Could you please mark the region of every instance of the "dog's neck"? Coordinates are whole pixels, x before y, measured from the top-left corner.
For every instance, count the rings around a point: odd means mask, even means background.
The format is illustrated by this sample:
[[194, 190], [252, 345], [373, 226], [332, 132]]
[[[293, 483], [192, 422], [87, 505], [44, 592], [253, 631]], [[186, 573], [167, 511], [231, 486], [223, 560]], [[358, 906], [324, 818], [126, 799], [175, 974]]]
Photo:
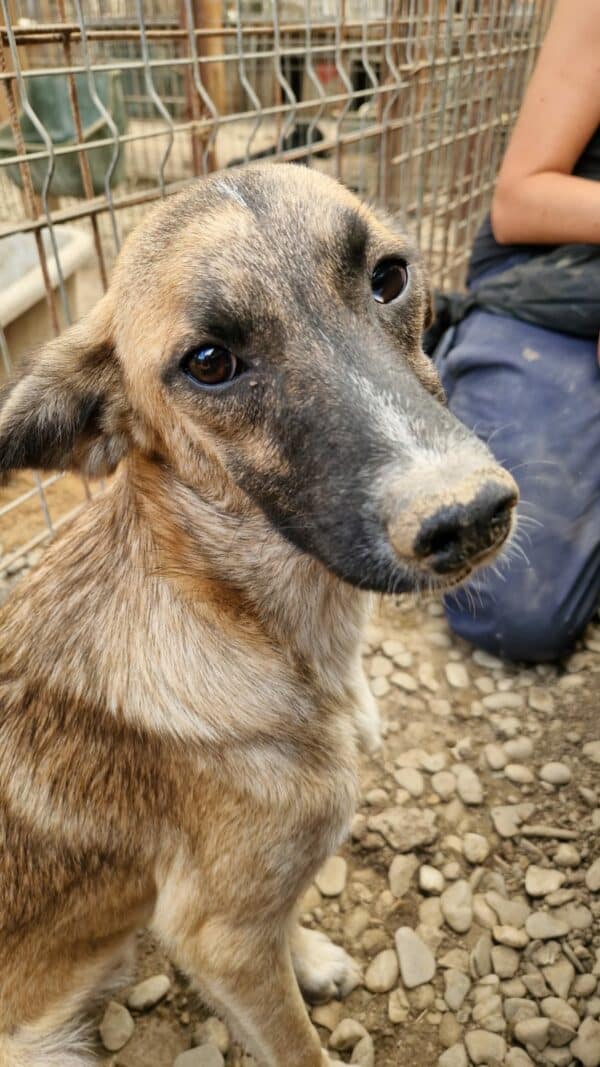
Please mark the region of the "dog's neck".
[[90, 506], [49, 550], [6, 607], [1, 632], [8, 675], [16, 682], [61, 694], [60, 700], [87, 701], [91, 692], [98, 705], [146, 730], [196, 741], [253, 743], [258, 735], [285, 740], [300, 722], [322, 721], [332, 710], [355, 706], [360, 682], [360, 636], [368, 598], [329, 575], [325, 568], [288, 545], [252, 506], [235, 515], [184, 484], [169, 467], [135, 455], [124, 464], [106, 492]]
[[123, 475], [125, 491], [135, 499], [135, 509], [153, 538], [156, 571], [171, 582], [178, 592], [192, 601], [209, 600], [222, 612], [228, 612], [236, 619], [250, 618], [275, 643], [288, 648], [314, 670], [322, 659], [351, 657], [356, 651], [369, 604], [369, 597], [333, 576], [321, 563], [292, 546], [240, 490], [224, 492], [218, 500], [198, 488], [187, 485], [169, 465], [156, 463], [135, 452], [129, 459]]

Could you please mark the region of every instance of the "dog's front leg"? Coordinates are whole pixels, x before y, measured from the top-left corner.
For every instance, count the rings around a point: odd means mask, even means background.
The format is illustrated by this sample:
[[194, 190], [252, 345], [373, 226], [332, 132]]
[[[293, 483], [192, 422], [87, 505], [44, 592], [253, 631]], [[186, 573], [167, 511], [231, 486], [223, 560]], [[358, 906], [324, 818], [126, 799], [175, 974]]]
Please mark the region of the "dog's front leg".
[[209, 999], [226, 1015], [234, 1030], [263, 1067], [329, 1067], [331, 1062], [321, 1047], [317, 1033], [311, 1023], [295, 977], [286, 928], [274, 931], [261, 924], [260, 928], [212, 918], [199, 929], [178, 939], [177, 960], [198, 983]]
[[333, 943], [325, 934], [296, 924], [291, 935], [291, 950], [294, 969], [300, 988], [308, 1000], [315, 1003], [325, 1002], [335, 998], [344, 998], [361, 983], [361, 972], [354, 960], [339, 946]]
[[373, 756], [381, 747], [382, 741], [380, 714], [377, 703], [371, 691], [360, 660], [356, 667], [353, 682], [353, 689], [355, 696], [355, 725], [361, 743], [366, 752]]

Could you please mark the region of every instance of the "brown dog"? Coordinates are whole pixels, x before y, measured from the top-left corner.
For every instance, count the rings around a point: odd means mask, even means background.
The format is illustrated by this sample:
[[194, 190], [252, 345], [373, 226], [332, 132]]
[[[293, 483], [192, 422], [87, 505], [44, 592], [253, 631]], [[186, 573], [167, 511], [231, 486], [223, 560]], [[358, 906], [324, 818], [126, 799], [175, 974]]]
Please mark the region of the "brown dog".
[[300, 167], [263, 165], [203, 181], [157, 207], [124, 247], [109, 292], [90, 315], [34, 357], [6, 393], [0, 413], [0, 468], [75, 468], [94, 475], [120, 469], [110, 486], [46, 553], [41, 564], [18, 589], [3, 616], [0, 730], [0, 1065], [14, 1067], [79, 1067], [90, 1060], [78, 1042], [77, 1017], [128, 960], [134, 931], [147, 922], [260, 1060], [271, 1067], [317, 1067], [327, 1062], [297, 987], [317, 996], [343, 995], [358, 982], [353, 961], [323, 937], [294, 925], [295, 903], [323, 860], [344, 838], [356, 801], [355, 723], [371, 747], [377, 744], [377, 717], [359, 665], [366, 590], [393, 591], [448, 586], [494, 555], [510, 531], [517, 489], [483, 444], [461, 427], [440, 403], [438, 381], [419, 344], [429, 296], [419, 260], [402, 236], [331, 180]]

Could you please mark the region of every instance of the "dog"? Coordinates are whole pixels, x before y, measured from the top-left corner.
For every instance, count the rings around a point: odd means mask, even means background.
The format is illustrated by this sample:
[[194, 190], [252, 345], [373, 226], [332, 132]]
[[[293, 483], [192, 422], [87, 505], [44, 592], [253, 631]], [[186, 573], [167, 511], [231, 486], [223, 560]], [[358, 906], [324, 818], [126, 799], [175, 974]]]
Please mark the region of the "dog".
[[484, 445], [447, 411], [433, 366], [420, 350], [430, 293], [420, 256], [394, 225], [329, 178], [298, 165], [262, 164], [202, 180], [157, 206], [124, 244], [108, 291], [91, 313], [32, 357], [4, 394], [0, 408], [0, 467], [5, 477], [19, 468], [75, 469], [92, 477], [113, 474], [108, 485], [51, 546], [2, 611], [0, 701], [0, 1064], [4, 1067], [84, 1067], [92, 1058], [80, 1040], [80, 1018], [89, 1002], [105, 992], [129, 963], [134, 932], [147, 924], [260, 1063], [274, 1067], [321, 1067], [328, 1062], [301, 997], [343, 996], [360, 981], [356, 965], [339, 946], [297, 924], [297, 901], [324, 860], [345, 838], [357, 799], [356, 733], [373, 749], [378, 744], [378, 716], [361, 668], [360, 645], [370, 594], [448, 588], [494, 557], [511, 533], [518, 490]]

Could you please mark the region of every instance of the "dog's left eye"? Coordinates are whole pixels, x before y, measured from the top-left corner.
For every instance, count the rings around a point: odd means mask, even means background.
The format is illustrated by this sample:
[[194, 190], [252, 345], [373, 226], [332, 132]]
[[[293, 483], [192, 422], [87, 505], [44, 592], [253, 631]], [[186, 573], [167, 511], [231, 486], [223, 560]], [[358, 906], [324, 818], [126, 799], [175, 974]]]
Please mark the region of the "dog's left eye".
[[371, 278], [371, 287], [374, 299], [379, 303], [386, 304], [390, 303], [403, 293], [408, 284], [409, 276], [407, 263], [400, 259], [388, 259], [382, 261], [376, 266]]
[[206, 388], [216, 387], [230, 382], [241, 373], [243, 366], [239, 360], [226, 348], [214, 345], [208, 345], [186, 354], [182, 362], [182, 370], [198, 384]]

